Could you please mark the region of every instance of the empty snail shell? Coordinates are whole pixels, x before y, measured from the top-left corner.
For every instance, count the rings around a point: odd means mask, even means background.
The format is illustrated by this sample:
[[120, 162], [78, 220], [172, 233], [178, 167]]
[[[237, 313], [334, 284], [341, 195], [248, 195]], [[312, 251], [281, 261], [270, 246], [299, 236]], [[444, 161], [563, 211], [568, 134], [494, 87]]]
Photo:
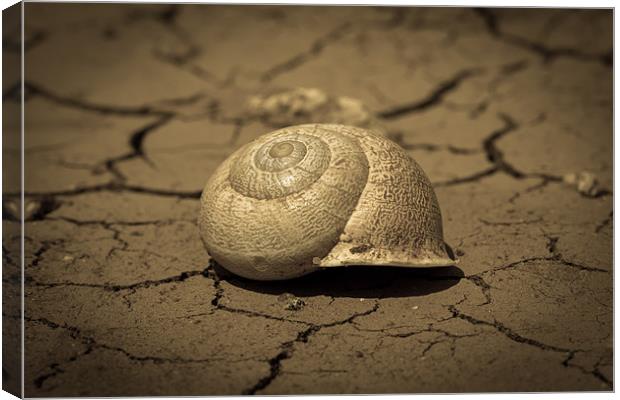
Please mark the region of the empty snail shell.
[[454, 265], [453, 253], [443, 240], [441, 215], [437, 200], [429, 180], [418, 164], [395, 143], [371, 131], [348, 126], [327, 124], [309, 124], [289, 127], [266, 134], [240, 148], [221, 164], [207, 183], [202, 194], [199, 227], [204, 244], [211, 257], [229, 271], [247, 278], [261, 280], [277, 280], [298, 277], [324, 267], [351, 265], [377, 265], [415, 267]]

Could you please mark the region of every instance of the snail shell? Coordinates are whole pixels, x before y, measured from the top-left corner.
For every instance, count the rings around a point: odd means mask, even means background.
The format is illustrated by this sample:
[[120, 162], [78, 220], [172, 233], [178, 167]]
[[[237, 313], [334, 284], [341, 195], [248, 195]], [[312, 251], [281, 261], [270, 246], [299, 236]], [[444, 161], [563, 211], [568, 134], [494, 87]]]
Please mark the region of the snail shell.
[[419, 166], [395, 143], [371, 131], [348, 126], [327, 124], [310, 124], [289, 127], [266, 134], [240, 148], [221, 164], [207, 183], [202, 194], [199, 221], [200, 232], [207, 251], [222, 266], [234, 273], [247, 278], [261, 280], [276, 280], [298, 277], [322, 267], [350, 265], [382, 265], [412, 267], [455, 265], [451, 251], [443, 240], [441, 215], [437, 200], [429, 180]]

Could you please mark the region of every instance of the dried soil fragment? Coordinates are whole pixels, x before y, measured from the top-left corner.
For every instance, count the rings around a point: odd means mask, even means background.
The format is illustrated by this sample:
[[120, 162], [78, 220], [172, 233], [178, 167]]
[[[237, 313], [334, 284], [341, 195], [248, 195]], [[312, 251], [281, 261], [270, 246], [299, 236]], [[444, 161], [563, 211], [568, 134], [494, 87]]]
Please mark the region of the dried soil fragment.
[[296, 88], [288, 90], [282, 90], [265, 95], [251, 96], [248, 102], [249, 114], [262, 119], [266, 123], [275, 127], [281, 127], [313, 122], [334, 123], [369, 128], [378, 126], [367, 108], [361, 101], [348, 97], [335, 97], [315, 88]]

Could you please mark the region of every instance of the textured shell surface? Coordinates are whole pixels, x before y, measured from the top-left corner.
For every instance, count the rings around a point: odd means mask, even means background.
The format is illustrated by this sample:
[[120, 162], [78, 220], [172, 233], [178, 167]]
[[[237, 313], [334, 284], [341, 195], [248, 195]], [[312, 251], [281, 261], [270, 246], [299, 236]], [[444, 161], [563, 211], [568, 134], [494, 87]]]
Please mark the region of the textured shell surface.
[[350, 265], [383, 265], [416, 267], [454, 265], [449, 248], [443, 241], [441, 214], [430, 182], [418, 164], [396, 144], [372, 131], [348, 126], [327, 124], [309, 124], [284, 128], [264, 135], [240, 148], [221, 164], [208, 181], [202, 193], [199, 225], [202, 239], [209, 254], [222, 266], [234, 273], [247, 278], [261, 280], [274, 280], [298, 277], [322, 267]]

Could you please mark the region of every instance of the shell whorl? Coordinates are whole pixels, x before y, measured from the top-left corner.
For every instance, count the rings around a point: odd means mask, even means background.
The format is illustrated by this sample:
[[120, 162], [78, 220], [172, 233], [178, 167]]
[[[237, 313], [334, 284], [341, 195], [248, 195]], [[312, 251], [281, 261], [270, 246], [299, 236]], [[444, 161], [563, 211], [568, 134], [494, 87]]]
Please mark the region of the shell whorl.
[[318, 137], [301, 133], [285, 133], [285, 134], [247, 148], [247, 150], [241, 153], [231, 167], [229, 179], [233, 188], [243, 195], [259, 199], [273, 199], [295, 193], [306, 188], [321, 177], [330, 164], [332, 153], [328, 144]]

